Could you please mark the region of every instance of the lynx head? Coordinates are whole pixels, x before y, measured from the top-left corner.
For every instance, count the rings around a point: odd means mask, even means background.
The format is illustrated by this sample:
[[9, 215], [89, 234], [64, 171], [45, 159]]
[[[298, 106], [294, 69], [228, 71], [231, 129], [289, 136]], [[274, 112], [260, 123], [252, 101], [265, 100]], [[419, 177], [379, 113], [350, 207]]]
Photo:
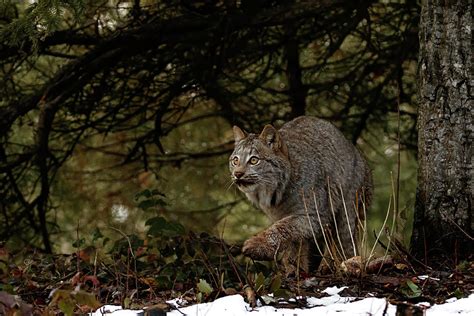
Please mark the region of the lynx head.
[[277, 130], [272, 125], [266, 125], [260, 135], [252, 134], [248, 134], [238, 127], [234, 125], [233, 129], [235, 141], [235, 148], [229, 159], [229, 166], [233, 183], [242, 191], [246, 193], [258, 190], [263, 190], [269, 192], [275, 191], [277, 187], [284, 188], [288, 181], [290, 174], [290, 164], [288, 160], [288, 154], [287, 147]]

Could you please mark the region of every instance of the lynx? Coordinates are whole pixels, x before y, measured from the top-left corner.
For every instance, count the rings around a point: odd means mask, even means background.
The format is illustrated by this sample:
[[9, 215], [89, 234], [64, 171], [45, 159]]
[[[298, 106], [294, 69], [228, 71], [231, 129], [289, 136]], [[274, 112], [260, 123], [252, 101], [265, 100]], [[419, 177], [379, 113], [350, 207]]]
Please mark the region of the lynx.
[[357, 228], [357, 210], [368, 206], [372, 193], [372, 179], [371, 172], [365, 160], [358, 151], [335, 126], [326, 121], [312, 117], [303, 116], [286, 123], [278, 130], [267, 124], [260, 134], [247, 133], [234, 125], [235, 148], [229, 159], [229, 166], [233, 183], [245, 194], [248, 199], [268, 216], [273, 224], [262, 232], [245, 241], [242, 251], [245, 255], [256, 260], [273, 260], [279, 252], [286, 252], [290, 260], [295, 260], [298, 247], [302, 256], [301, 269], [317, 269], [324, 244], [323, 230], [329, 229], [331, 236], [338, 236], [340, 248], [347, 258], [354, 255], [354, 244]]

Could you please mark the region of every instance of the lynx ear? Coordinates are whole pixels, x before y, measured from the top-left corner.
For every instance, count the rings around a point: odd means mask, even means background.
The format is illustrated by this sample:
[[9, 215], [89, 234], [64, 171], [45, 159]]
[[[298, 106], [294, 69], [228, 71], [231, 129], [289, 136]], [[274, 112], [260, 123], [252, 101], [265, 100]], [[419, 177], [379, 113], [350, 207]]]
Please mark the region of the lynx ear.
[[259, 138], [265, 142], [269, 147], [275, 150], [276, 150], [280, 149], [281, 145], [281, 139], [278, 131], [271, 125], [266, 125], [263, 130], [259, 136]]
[[237, 143], [243, 139], [247, 137], [247, 133], [243, 130], [236, 126], [233, 126], [233, 130], [235, 143]]

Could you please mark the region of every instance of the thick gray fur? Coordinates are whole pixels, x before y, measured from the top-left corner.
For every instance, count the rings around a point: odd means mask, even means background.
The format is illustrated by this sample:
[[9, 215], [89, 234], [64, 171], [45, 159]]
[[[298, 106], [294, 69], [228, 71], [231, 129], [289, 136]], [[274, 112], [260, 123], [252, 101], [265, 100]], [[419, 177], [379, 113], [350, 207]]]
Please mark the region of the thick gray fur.
[[[354, 256], [353, 240], [356, 241], [357, 212], [361, 214], [362, 200], [368, 208], [372, 194], [372, 181], [371, 172], [365, 160], [359, 152], [343, 135], [337, 128], [327, 121], [312, 117], [303, 116], [286, 123], [277, 131], [272, 125], [266, 125], [260, 135], [246, 133], [234, 126], [235, 147], [229, 161], [232, 180], [254, 205], [258, 206], [271, 220], [273, 224], [269, 228], [244, 242], [243, 253], [257, 260], [270, 260], [276, 257], [277, 252], [285, 251], [301, 242], [312, 244], [316, 238], [321, 249], [324, 247], [322, 228], [328, 228], [347, 258]], [[314, 247], [304, 247], [303, 251], [316, 251]], [[344, 210], [341, 187], [347, 211]], [[306, 258], [315, 254], [305, 253]]]

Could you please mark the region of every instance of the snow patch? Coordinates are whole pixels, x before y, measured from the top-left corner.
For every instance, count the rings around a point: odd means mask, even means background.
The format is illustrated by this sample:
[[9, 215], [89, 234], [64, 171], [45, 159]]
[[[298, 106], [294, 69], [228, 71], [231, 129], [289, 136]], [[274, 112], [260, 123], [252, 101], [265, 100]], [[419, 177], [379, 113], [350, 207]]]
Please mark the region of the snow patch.
[[[389, 303], [386, 299], [371, 297], [362, 299], [353, 297], [342, 297], [338, 294], [346, 287], [332, 287], [322, 291], [326, 293], [332, 293], [331, 296], [321, 298], [307, 297], [308, 309], [299, 309], [277, 308], [270, 306], [263, 306], [253, 309], [246, 303], [241, 295], [235, 295], [223, 297], [209, 303], [197, 304], [185, 307], [180, 307], [179, 299], [170, 300], [168, 303], [176, 308], [166, 314], [170, 316], [181, 316], [184, 314], [190, 316], [198, 315], [215, 316], [227, 315], [232, 316], [256, 316], [260, 315], [277, 316], [293, 316], [332, 315], [336, 316], [363, 315], [383, 316], [381, 315], [395, 316], [396, 312], [396, 306]], [[425, 316], [440, 316], [451, 315], [474, 316], [474, 293], [467, 298], [458, 299], [454, 298], [448, 300], [443, 304], [436, 304], [430, 307], [429, 303], [423, 303], [419, 304], [427, 307]], [[111, 315], [115, 316], [136, 316], [143, 315], [144, 311], [132, 310], [123, 310], [120, 306], [106, 305], [99, 309], [94, 313], [88, 315], [93, 316]]]

